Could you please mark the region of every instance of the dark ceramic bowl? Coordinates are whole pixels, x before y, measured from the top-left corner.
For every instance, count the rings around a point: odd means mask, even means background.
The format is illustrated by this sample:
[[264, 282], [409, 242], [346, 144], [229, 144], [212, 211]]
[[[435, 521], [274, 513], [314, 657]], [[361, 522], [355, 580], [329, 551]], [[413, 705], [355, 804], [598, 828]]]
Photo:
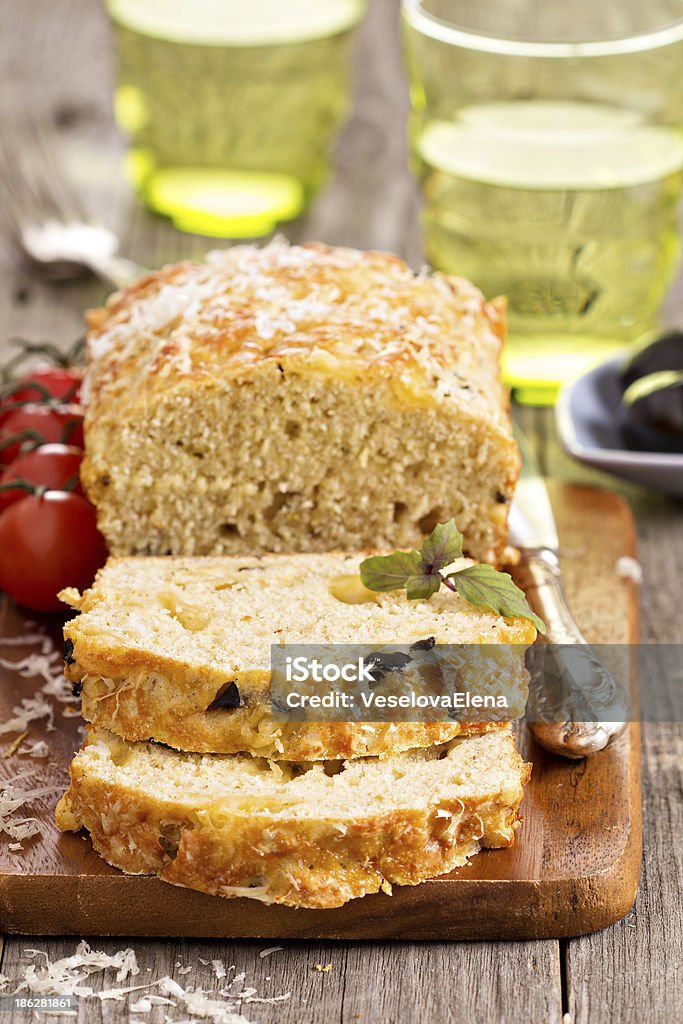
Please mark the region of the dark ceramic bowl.
[[624, 359], [623, 355], [598, 366], [561, 391], [556, 407], [556, 417], [559, 433], [565, 449], [577, 460], [645, 487], [683, 497], [683, 454], [654, 451], [633, 451], [628, 448], [623, 426], [621, 399], [623, 388], [621, 369]]

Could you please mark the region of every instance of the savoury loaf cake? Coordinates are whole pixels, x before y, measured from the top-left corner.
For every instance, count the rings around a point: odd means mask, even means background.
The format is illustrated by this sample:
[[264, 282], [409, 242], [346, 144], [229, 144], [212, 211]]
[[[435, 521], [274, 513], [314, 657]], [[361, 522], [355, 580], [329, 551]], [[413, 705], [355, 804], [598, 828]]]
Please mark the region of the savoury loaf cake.
[[469, 282], [441, 274], [413, 273], [404, 261], [387, 254], [312, 244], [299, 247], [277, 240], [262, 248], [241, 246], [208, 254], [205, 263], [182, 262], [149, 275], [90, 314], [87, 351], [84, 488], [98, 511], [98, 523], [113, 554], [227, 554], [416, 547], [437, 522], [454, 518], [465, 539], [465, 552], [481, 561], [498, 562], [506, 542], [508, 509], [520, 465], [498, 367], [505, 320], [501, 304], [488, 303]]
[[60, 596], [81, 613], [65, 625], [67, 677], [81, 690], [83, 714], [88, 721], [131, 740], [155, 740], [181, 750], [226, 753], [245, 751], [272, 758], [307, 760], [361, 757], [441, 742], [463, 733], [487, 730], [501, 722], [315, 722], [275, 721], [270, 712], [271, 644], [371, 644], [379, 647], [420, 642], [469, 646], [461, 671], [462, 687], [478, 693], [505, 693], [509, 705], [501, 717], [516, 718], [524, 714], [528, 683], [523, 651], [535, 638], [535, 627], [525, 618], [504, 619], [485, 609], [477, 608], [446, 588], [425, 601], [407, 601], [405, 592], [375, 593], [364, 588], [358, 575], [360, 554], [320, 553], [237, 558], [215, 557], [110, 559], [87, 592], [65, 591]]
[[71, 764], [71, 785], [57, 807], [57, 825], [62, 831], [88, 829], [95, 849], [111, 864], [127, 872], [156, 874], [166, 881], [224, 897], [245, 896], [272, 903], [321, 908], [340, 906], [352, 898], [390, 888], [392, 884], [413, 885], [462, 865], [482, 847], [503, 847], [513, 842], [522, 790], [531, 770], [518, 755], [510, 729], [499, 730], [381, 759], [289, 764], [241, 755], [186, 755], [151, 743], [130, 744], [108, 732], [93, 730]]

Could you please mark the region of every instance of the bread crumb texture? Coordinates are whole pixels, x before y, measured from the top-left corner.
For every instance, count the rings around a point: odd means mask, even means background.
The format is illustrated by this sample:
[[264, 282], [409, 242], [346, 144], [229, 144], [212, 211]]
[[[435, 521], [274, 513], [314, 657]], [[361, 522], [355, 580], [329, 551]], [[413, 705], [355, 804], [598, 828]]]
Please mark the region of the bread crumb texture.
[[264, 247], [240, 246], [208, 254], [205, 262], [171, 265], [110, 298], [105, 308], [91, 312], [86, 383], [86, 454], [81, 475], [88, 495], [97, 507], [100, 526], [114, 554], [227, 554], [414, 546], [440, 521], [454, 517], [465, 538], [466, 552], [481, 560], [498, 561], [506, 541], [507, 512], [520, 466], [499, 371], [504, 315], [466, 281], [440, 274], [414, 274], [403, 261], [390, 255], [312, 244], [299, 247], [277, 240]]

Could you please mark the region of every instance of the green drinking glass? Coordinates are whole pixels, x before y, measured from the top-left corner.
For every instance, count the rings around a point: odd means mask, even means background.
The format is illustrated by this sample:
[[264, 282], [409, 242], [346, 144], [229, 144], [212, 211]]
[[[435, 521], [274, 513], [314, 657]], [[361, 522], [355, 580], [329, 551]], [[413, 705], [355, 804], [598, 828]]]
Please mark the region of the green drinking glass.
[[404, 37], [411, 92], [410, 149], [423, 196], [422, 220], [427, 258], [436, 268], [471, 278], [487, 296], [507, 295], [510, 333], [504, 357], [504, 372], [519, 401], [552, 403], [560, 386], [656, 325], [659, 307], [676, 268], [679, 249], [677, 211], [683, 178], [683, 8], [678, 0], [657, 0], [651, 4], [622, 0], [542, 4], [529, 0], [403, 0]]

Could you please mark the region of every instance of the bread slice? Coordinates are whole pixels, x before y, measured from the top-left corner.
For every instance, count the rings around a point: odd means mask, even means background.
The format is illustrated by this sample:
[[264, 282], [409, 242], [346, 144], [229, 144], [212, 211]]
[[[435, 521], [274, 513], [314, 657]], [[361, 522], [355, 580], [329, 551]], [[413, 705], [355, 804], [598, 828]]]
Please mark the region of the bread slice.
[[483, 735], [454, 740], [444, 745], [373, 759], [338, 762], [286, 764], [245, 756], [183, 754], [151, 743], [130, 744], [105, 731], [93, 730], [70, 767], [71, 785], [57, 807], [57, 825], [62, 831], [88, 829], [95, 849], [111, 864], [129, 873], [152, 873], [169, 882], [220, 896], [242, 896], [294, 906], [328, 908], [381, 889], [389, 893], [392, 884], [413, 885], [462, 865], [482, 847], [503, 847], [513, 842], [523, 784], [528, 780], [531, 768], [520, 759], [510, 729], [500, 729]]
[[99, 524], [113, 554], [226, 554], [415, 547], [437, 522], [454, 517], [465, 538], [466, 552], [482, 561], [498, 561], [506, 541], [508, 507], [520, 465], [499, 370], [505, 313], [464, 280], [440, 275], [414, 274], [403, 261], [390, 255], [310, 244], [299, 248], [278, 240], [263, 248], [240, 246], [209, 254], [205, 263], [180, 263], [149, 275], [90, 315], [88, 346], [86, 450], [81, 479], [97, 509]]
[[[328, 723], [274, 721], [270, 712], [271, 644], [290, 643], [407, 644], [433, 637], [437, 644], [487, 645], [470, 649], [462, 674], [463, 686], [482, 694], [506, 690], [510, 719], [524, 714], [528, 681], [523, 649], [535, 639], [535, 627], [525, 618], [504, 619], [471, 605], [445, 588], [427, 601], [407, 601], [404, 592], [374, 594], [363, 587], [357, 574], [362, 554], [323, 553], [236, 558], [111, 558], [88, 592], [65, 591], [62, 596], [81, 613], [65, 625], [67, 678], [82, 688], [83, 717], [130, 740], [155, 740], [186, 751], [229, 753], [247, 751], [263, 756], [295, 760], [328, 759], [374, 755], [445, 741], [463, 732], [486, 730], [490, 725], [462, 722]], [[236, 686], [239, 706], [221, 707], [220, 694]]]

